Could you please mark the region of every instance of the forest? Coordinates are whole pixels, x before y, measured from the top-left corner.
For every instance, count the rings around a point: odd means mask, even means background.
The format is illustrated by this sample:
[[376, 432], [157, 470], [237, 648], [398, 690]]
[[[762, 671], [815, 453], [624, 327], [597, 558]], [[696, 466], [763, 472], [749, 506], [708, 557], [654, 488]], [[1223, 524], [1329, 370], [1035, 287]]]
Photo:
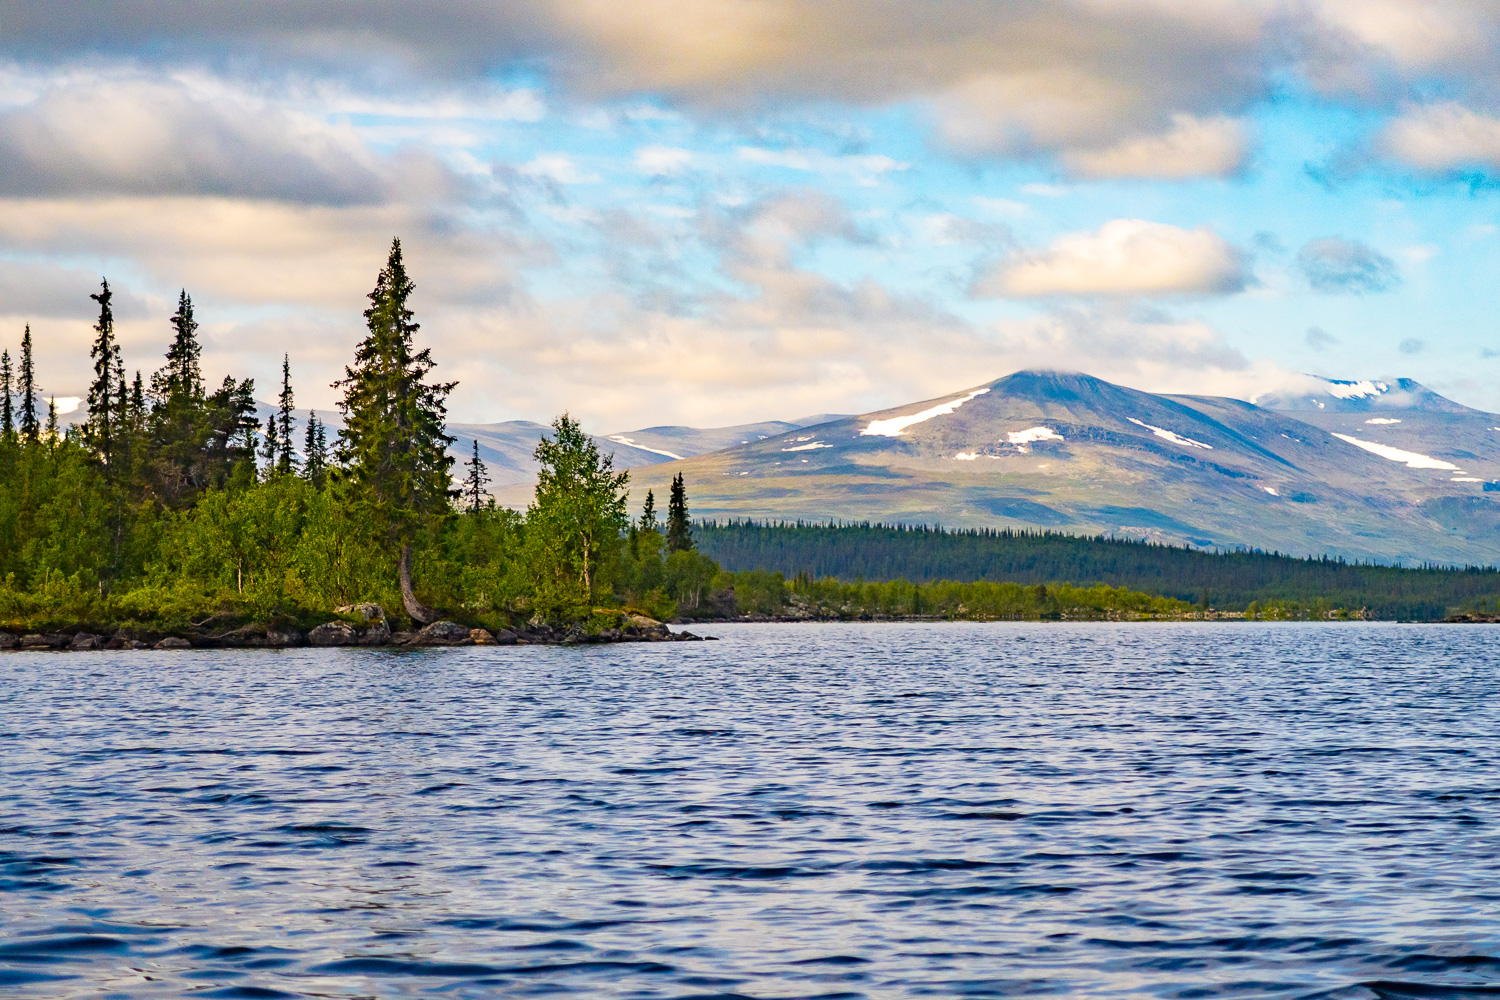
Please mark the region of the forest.
[[106, 280], [97, 293], [86, 420], [65, 429], [38, 389], [29, 326], [14, 358], [8, 345], [0, 354], [0, 629], [138, 625], [166, 633], [209, 619], [307, 625], [329, 619], [332, 608], [370, 601], [421, 624], [443, 617], [498, 628], [519, 620], [579, 623], [624, 607], [661, 619], [699, 602], [719, 568], [693, 546], [684, 488], [675, 484], [665, 524], [658, 524], [654, 496], [635, 518], [625, 507], [626, 478], [567, 414], [559, 416], [536, 452], [542, 471], [534, 502], [525, 513], [497, 507], [485, 491], [488, 475], [476, 451], [456, 483], [445, 423], [450, 384], [433, 378], [436, 361], [414, 341], [420, 328], [407, 304], [414, 287], [396, 241], [369, 297], [365, 335], [339, 383], [342, 429], [334, 439], [316, 415], [295, 419], [291, 359], [284, 358], [275, 414], [259, 420], [253, 380], [228, 375], [215, 388], [204, 377], [193, 302], [185, 290], [169, 323], [165, 355], [151, 375], [129, 375], [114, 328], [112, 293]]
[[944, 530], [940, 528], [866, 524], [839, 525], [734, 521], [696, 526], [699, 547], [727, 569], [781, 572], [794, 590], [797, 580], [935, 582], [1104, 585], [1170, 598], [1206, 609], [1248, 613], [1254, 617], [1299, 617], [1358, 612], [1369, 619], [1434, 620], [1456, 611], [1496, 611], [1500, 603], [1500, 572], [1493, 567], [1449, 568], [1409, 568], [1327, 559], [1302, 559], [1264, 552], [1213, 552], [1128, 540], [1012, 530]]

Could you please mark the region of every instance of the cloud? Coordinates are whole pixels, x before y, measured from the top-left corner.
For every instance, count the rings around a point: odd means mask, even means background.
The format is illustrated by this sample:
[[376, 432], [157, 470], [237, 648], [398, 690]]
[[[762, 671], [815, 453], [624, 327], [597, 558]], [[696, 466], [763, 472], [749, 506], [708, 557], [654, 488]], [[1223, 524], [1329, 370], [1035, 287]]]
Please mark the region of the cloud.
[[1492, 167], [1500, 165], [1500, 118], [1479, 114], [1451, 101], [1410, 109], [1386, 126], [1377, 138], [1377, 148], [1385, 155], [1419, 171], [1434, 173], [1447, 173], [1467, 167]]
[[1427, 345], [1425, 341], [1417, 338], [1408, 338], [1401, 341], [1397, 349], [1402, 353], [1408, 355], [1412, 355], [1420, 353], [1425, 349]]
[[1189, 230], [1136, 219], [1119, 219], [1107, 223], [1095, 232], [1064, 234], [1045, 250], [1016, 253], [976, 281], [974, 293], [985, 296], [1023, 298], [1057, 296], [1155, 296], [1197, 294], [1227, 294], [1242, 290], [1251, 281], [1247, 257], [1207, 226]]
[[[1307, 80], [1324, 93], [1364, 99], [1390, 79], [1400, 89], [1423, 73], [1481, 92], [1495, 81], [1493, 46], [1500, 11], [1471, 0], [1194, 0], [1058, 0], [1048, 3], [953, 0], [936, 17], [926, 6], [901, 0], [634, 0], [518, 0], [492, 5], [463, 0], [372, 0], [358, 4], [287, 0], [250, 6], [233, 0], [176, 0], [146, 5], [127, 0], [92, 0], [84, 18], [74, 4], [45, 0], [8, 0], [0, 51], [31, 65], [107, 55], [156, 64], [208, 64], [262, 78], [279, 70], [391, 81], [403, 74], [437, 80], [478, 80], [515, 66], [537, 69], [582, 97], [652, 94], [711, 113], [784, 102], [918, 103], [929, 109], [938, 134], [955, 148], [979, 156], [1062, 155], [1088, 176], [1183, 177], [1232, 173], [1243, 160], [1245, 144], [1231, 120], [1290, 80]], [[537, 112], [523, 101], [505, 112], [519, 119]]]
[[556, 184], [569, 185], [598, 183], [601, 179], [599, 175], [582, 171], [569, 156], [561, 154], [546, 154], [536, 156], [530, 161], [516, 168], [516, 172], [523, 176], [550, 181]]
[[1314, 291], [1332, 294], [1342, 293], [1359, 294], [1389, 290], [1400, 282], [1400, 275], [1393, 260], [1361, 243], [1335, 238], [1311, 240], [1297, 254], [1297, 264]]
[[1339, 344], [1339, 340], [1327, 331], [1319, 327], [1314, 326], [1308, 328], [1305, 334], [1304, 341], [1309, 348], [1316, 351], [1320, 351]]
[[[64, 81], [45, 90], [36, 100], [0, 111], [0, 196], [27, 197], [134, 195], [208, 195], [334, 205], [367, 204], [385, 201], [399, 182], [409, 184], [418, 177], [403, 174], [403, 162], [374, 156], [352, 129], [216, 95], [206, 98], [173, 81], [107, 76]], [[443, 183], [441, 169], [429, 163], [404, 165], [427, 175], [425, 186]]]
[[753, 147], [741, 147], [737, 154], [742, 161], [790, 170], [827, 175], [843, 174], [853, 177], [858, 183], [871, 184], [886, 173], [903, 171], [910, 168], [910, 164], [882, 155], [832, 155], [816, 150], [778, 150]]
[[1165, 133], [1125, 139], [1116, 145], [1097, 151], [1081, 150], [1065, 154], [1065, 162], [1074, 175], [1092, 178], [1184, 179], [1194, 177], [1223, 177], [1237, 173], [1243, 168], [1248, 154], [1248, 138], [1242, 123], [1224, 116], [1204, 118], [1181, 114], [1174, 116], [1172, 128]]
[[[39, 318], [91, 318], [97, 315], [97, 307], [88, 296], [99, 290], [101, 276], [90, 271], [62, 266], [53, 262], [0, 260], [0, 314], [23, 320]], [[133, 319], [148, 315], [149, 302], [117, 283], [112, 283], [114, 313], [119, 319]]]
[[688, 168], [695, 159], [696, 154], [685, 148], [654, 145], [640, 148], [635, 151], [633, 161], [637, 169], [642, 173], [653, 176], [667, 176], [677, 174]]

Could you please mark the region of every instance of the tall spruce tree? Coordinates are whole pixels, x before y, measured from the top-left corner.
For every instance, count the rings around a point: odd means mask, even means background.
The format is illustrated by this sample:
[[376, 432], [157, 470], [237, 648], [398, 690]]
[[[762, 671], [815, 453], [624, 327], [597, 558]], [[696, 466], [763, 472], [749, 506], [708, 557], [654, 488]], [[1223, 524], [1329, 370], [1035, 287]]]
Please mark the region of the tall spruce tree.
[[643, 506], [638, 525], [640, 532], [650, 531], [654, 532], [659, 530], [656, 514], [654, 491], [648, 490]]
[[212, 432], [212, 420], [200, 367], [201, 347], [197, 337], [197, 328], [191, 297], [182, 289], [176, 313], [171, 317], [172, 341], [166, 353], [164, 365], [151, 375], [150, 390], [154, 401], [150, 421], [151, 447], [154, 458], [152, 470], [160, 496], [169, 502], [187, 501], [213, 478], [207, 452]]
[[290, 379], [289, 356], [284, 354], [282, 384], [277, 413], [270, 421], [275, 427], [281, 449], [276, 468], [277, 475], [288, 476], [295, 474], [298, 464], [293, 446], [294, 398]]
[[19, 411], [19, 430], [22, 438], [28, 441], [37, 441], [40, 429], [36, 410], [38, 387], [35, 381], [35, 375], [31, 332], [28, 324], [23, 335], [20, 364], [17, 386], [20, 406]]
[[414, 620], [428, 624], [438, 613], [417, 601], [411, 586], [412, 543], [422, 525], [450, 510], [452, 458], [446, 452], [453, 439], [445, 433], [446, 398], [456, 384], [425, 381], [435, 366], [428, 349], [415, 351], [412, 338], [419, 328], [408, 305], [414, 287], [407, 274], [397, 238], [369, 296], [371, 306], [365, 311], [368, 333], [357, 349], [354, 366], [346, 367], [346, 377], [333, 385], [345, 391], [339, 404], [345, 425], [335, 452], [342, 474], [369, 506], [373, 519], [393, 545], [400, 545], [400, 581], [404, 607]]
[[667, 527], [667, 542], [669, 552], [690, 551], [695, 548], [690, 521], [685, 486], [682, 474], [678, 473], [674, 478], [670, 487]]
[[166, 365], [153, 376], [153, 393], [170, 404], [188, 400], [201, 401], [205, 392], [200, 368], [201, 346], [196, 335], [198, 325], [195, 320], [192, 300], [184, 288], [180, 293], [177, 312], [171, 317], [174, 338], [166, 355]]
[[100, 292], [91, 294], [91, 298], [99, 304], [99, 317], [94, 328], [96, 336], [90, 352], [94, 362], [95, 377], [89, 387], [87, 401], [89, 416], [83, 430], [84, 441], [108, 469], [112, 461], [115, 444], [115, 414], [116, 404], [114, 382], [118, 350], [113, 329], [112, 294], [107, 281], [103, 279]]
[[480, 457], [478, 442], [476, 438], [472, 443], [472, 458], [463, 465], [469, 470], [464, 482], [463, 492], [470, 512], [478, 512], [483, 506], [487, 492], [484, 487], [491, 481], [486, 468]]
[[315, 411], [310, 411], [305, 433], [303, 475], [314, 487], [321, 489], [325, 484], [327, 465], [327, 450], [324, 424], [319, 421]]
[[15, 436], [15, 417], [13, 404], [14, 378], [11, 359], [8, 350], [0, 350], [0, 436], [8, 441]]

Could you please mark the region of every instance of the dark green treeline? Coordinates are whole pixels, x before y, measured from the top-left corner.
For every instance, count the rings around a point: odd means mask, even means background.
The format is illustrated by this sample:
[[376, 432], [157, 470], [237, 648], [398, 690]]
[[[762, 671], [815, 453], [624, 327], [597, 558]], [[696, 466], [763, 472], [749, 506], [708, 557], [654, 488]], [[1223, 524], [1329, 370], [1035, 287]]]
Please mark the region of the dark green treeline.
[[1011, 530], [948, 531], [930, 528], [862, 524], [841, 526], [736, 522], [696, 525], [698, 546], [728, 570], [767, 570], [813, 578], [832, 577], [848, 581], [1005, 581], [1026, 584], [1105, 584], [1235, 611], [1365, 609], [1370, 617], [1428, 621], [1460, 609], [1496, 610], [1500, 595], [1500, 573], [1492, 568], [1451, 569], [1411, 568], [1294, 558], [1264, 553], [1213, 553], [1141, 542]]
[[365, 335], [339, 383], [343, 429], [334, 439], [314, 414], [300, 428], [293, 414], [295, 357], [284, 357], [275, 413], [263, 423], [257, 414], [254, 380], [229, 375], [214, 389], [204, 378], [193, 302], [185, 290], [165, 328], [166, 351], [150, 375], [128, 369], [114, 330], [113, 292], [105, 281], [97, 294], [86, 421], [62, 431], [35, 380], [29, 327], [13, 355], [7, 344], [0, 357], [0, 629], [136, 624], [168, 629], [207, 622], [324, 620], [338, 606], [371, 600], [420, 622], [436, 614], [495, 627], [538, 616], [550, 621], [589, 621], [608, 609], [630, 605], [662, 618], [701, 604], [719, 569], [690, 544], [685, 493], [675, 514], [682, 535], [669, 542], [659, 526], [630, 522], [624, 499], [627, 479], [568, 415], [560, 416], [536, 453], [544, 471], [535, 502], [524, 514], [499, 508], [482, 492], [487, 476], [476, 452], [461, 491], [454, 489], [445, 402], [454, 384], [432, 378], [437, 362], [414, 342], [419, 329], [408, 303], [414, 287], [396, 241], [369, 297]]

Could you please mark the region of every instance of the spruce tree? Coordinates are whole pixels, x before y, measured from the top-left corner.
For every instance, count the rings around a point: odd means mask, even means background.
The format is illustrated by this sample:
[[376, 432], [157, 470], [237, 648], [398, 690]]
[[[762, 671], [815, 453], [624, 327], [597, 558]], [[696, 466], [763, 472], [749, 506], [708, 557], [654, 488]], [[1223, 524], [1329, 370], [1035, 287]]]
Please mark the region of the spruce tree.
[[325, 482], [327, 463], [326, 441], [324, 425], [318, 419], [315, 411], [311, 411], [307, 423], [304, 442], [304, 455], [303, 476], [315, 487], [321, 489]]
[[268, 480], [278, 473], [278, 463], [281, 450], [277, 420], [274, 415], [266, 423], [262, 454], [265, 460], [265, 475]]
[[49, 399], [46, 434], [49, 445], [55, 448], [59, 438], [59, 423], [55, 396]]
[[27, 324], [23, 336], [17, 390], [20, 398], [19, 421], [19, 430], [22, 438], [28, 441], [36, 441], [40, 432], [36, 409], [36, 397], [38, 390], [35, 379], [31, 331]]
[[11, 360], [8, 350], [0, 350], [0, 436], [9, 441], [15, 434], [15, 424], [12, 394], [14, 390], [14, 380]]
[[196, 336], [198, 325], [194, 318], [193, 304], [185, 289], [180, 292], [178, 309], [171, 319], [174, 337], [166, 355], [166, 365], [153, 376], [153, 392], [171, 405], [190, 400], [201, 400], [205, 392], [200, 368], [201, 346]]
[[269, 421], [274, 426], [280, 445], [280, 455], [276, 465], [277, 475], [289, 476], [295, 474], [298, 465], [292, 443], [294, 397], [290, 379], [289, 356], [284, 354], [282, 386], [277, 414]]
[[658, 525], [653, 491], [648, 490], [640, 518], [638, 527], [641, 532], [650, 531], [654, 532], [658, 530]]
[[89, 416], [83, 431], [84, 441], [108, 469], [112, 459], [115, 445], [115, 406], [114, 379], [117, 350], [113, 326], [112, 293], [105, 279], [99, 293], [91, 294], [91, 298], [99, 304], [99, 317], [94, 329], [96, 334], [91, 353], [94, 363], [95, 377], [89, 388], [87, 400]]
[[476, 438], [473, 442], [472, 458], [464, 464], [469, 471], [464, 484], [463, 492], [470, 512], [477, 512], [482, 508], [487, 492], [484, 488], [490, 481], [486, 467], [480, 458], [478, 442]]
[[421, 525], [450, 510], [452, 458], [446, 452], [453, 439], [445, 434], [446, 398], [456, 383], [429, 383], [426, 379], [435, 366], [428, 349], [414, 351], [413, 336], [419, 328], [408, 305], [414, 287], [405, 270], [399, 238], [393, 242], [386, 265], [380, 272], [365, 315], [368, 333], [357, 349], [354, 366], [346, 367], [346, 377], [334, 385], [345, 390], [339, 405], [345, 424], [335, 452], [342, 474], [368, 505], [374, 522], [392, 544], [401, 546], [400, 580], [405, 608], [413, 619], [425, 623], [435, 620], [436, 612], [417, 601], [411, 589], [411, 545]]
[[691, 530], [685, 487], [683, 477], [680, 472], [673, 479], [670, 490], [667, 526], [667, 542], [669, 552], [690, 551], [695, 548]]
[[189, 295], [183, 289], [180, 293], [177, 311], [171, 318], [172, 341], [166, 353], [164, 365], [150, 377], [150, 392], [154, 402], [150, 418], [151, 449], [154, 460], [151, 467], [160, 495], [168, 501], [187, 501], [211, 479], [209, 452], [213, 422], [206, 396], [200, 365], [201, 347], [196, 335], [198, 327]]

